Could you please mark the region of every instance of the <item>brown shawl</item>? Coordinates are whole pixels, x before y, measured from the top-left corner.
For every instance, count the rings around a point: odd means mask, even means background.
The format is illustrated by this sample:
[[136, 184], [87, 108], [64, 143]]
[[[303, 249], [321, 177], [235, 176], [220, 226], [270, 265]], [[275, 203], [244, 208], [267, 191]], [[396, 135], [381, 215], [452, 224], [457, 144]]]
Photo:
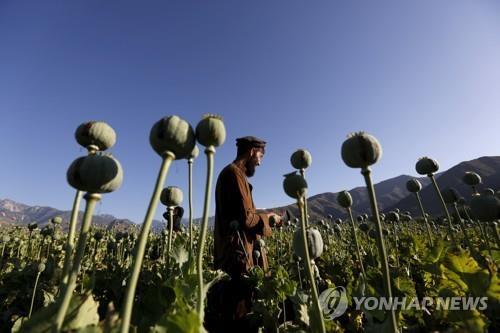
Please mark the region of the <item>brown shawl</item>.
[[[245, 166], [235, 161], [224, 168], [219, 175], [216, 186], [215, 197], [216, 205], [214, 235], [214, 269], [221, 269], [234, 277], [239, 277], [249, 271], [256, 263], [267, 273], [269, 269], [267, 257], [265, 250], [260, 250], [261, 255], [258, 260], [254, 256], [254, 245], [257, 240], [264, 236], [268, 237], [272, 234], [267, 215], [263, 213], [257, 213], [255, 207], [252, 196], [252, 186], [248, 182], [245, 172]], [[230, 223], [237, 220], [239, 227], [237, 231], [230, 228]]]

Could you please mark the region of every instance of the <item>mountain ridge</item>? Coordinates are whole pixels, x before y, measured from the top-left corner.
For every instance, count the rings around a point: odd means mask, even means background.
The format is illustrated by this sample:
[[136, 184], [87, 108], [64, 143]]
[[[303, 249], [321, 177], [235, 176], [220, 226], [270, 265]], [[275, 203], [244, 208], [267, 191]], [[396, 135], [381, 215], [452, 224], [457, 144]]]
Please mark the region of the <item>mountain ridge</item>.
[[[420, 214], [414, 195], [406, 190], [406, 183], [409, 179], [416, 178], [423, 184], [420, 194], [426, 212], [432, 214], [442, 214], [440, 203], [428, 177], [415, 177], [408, 175], [400, 175], [382, 181], [374, 185], [379, 209], [385, 212], [398, 208], [402, 211], [408, 211], [416, 216]], [[471, 194], [471, 189], [461, 181], [465, 171], [475, 171], [482, 177], [483, 183], [477, 188], [480, 190], [487, 187], [500, 189], [500, 156], [484, 156], [476, 159], [461, 162], [446, 170], [436, 174], [437, 183], [441, 190], [451, 186], [467, 199]], [[10, 224], [21, 225], [36, 222], [41, 226], [47, 225], [52, 217], [59, 216], [63, 217], [63, 227], [67, 225], [72, 211], [64, 211], [46, 206], [31, 206], [8, 199], [0, 199], [0, 225]], [[337, 202], [337, 196], [339, 192], [325, 192], [308, 197], [309, 213], [312, 219], [321, 219], [331, 215], [335, 218], [345, 218], [348, 214]], [[353, 199], [352, 211], [354, 215], [366, 213], [371, 214], [369, 198], [365, 187], [361, 186], [349, 190]], [[117, 218], [110, 214], [100, 214], [93, 217], [93, 224], [113, 228], [136, 228], [139, 224], [125, 218]], [[266, 209], [262, 211], [282, 211], [287, 210], [295, 217], [299, 213], [295, 203], [284, 206]], [[153, 220], [153, 230], [161, 230], [166, 223], [158, 220]], [[212, 215], [209, 219], [209, 225], [213, 225], [214, 218]], [[202, 218], [196, 218], [193, 223], [198, 224]], [[79, 211], [79, 221], [81, 221], [83, 212]], [[182, 223], [186, 224], [188, 219], [184, 218]]]

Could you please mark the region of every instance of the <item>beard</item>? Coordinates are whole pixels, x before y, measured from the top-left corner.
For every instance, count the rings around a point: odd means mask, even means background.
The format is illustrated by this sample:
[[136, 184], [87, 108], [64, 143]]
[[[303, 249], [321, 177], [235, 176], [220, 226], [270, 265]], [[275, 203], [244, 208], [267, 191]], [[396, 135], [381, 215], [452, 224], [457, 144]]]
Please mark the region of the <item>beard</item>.
[[253, 163], [250, 160], [246, 162], [245, 165], [246, 170], [245, 173], [247, 177], [252, 177], [255, 173], [255, 164]]

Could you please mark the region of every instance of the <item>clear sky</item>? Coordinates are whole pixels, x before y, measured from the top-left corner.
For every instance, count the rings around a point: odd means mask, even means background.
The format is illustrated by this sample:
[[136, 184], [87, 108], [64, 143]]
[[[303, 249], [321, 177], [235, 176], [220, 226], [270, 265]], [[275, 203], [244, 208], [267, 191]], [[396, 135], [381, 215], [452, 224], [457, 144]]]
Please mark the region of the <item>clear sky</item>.
[[[384, 150], [381, 161], [373, 167], [375, 182], [403, 174], [415, 174], [414, 167], [417, 158], [426, 155], [438, 159], [443, 171], [461, 161], [499, 153], [500, 93], [500, 1], [460, 0], [356, 1], [335, 0], [323, 1], [101, 1], [34, 1], [0, 0], [0, 148], [2, 152], [0, 167], [0, 196], [32, 205], [44, 205], [70, 210], [74, 192], [66, 182], [66, 170], [72, 161], [86, 152], [74, 141], [74, 131], [80, 123], [91, 120], [107, 121], [117, 131], [117, 143], [111, 152], [121, 161], [125, 175], [122, 187], [114, 193], [104, 195], [97, 213], [108, 213], [142, 222], [161, 160], [149, 146], [148, 138], [151, 125], [162, 117], [177, 114], [195, 126], [204, 112], [223, 115], [227, 130], [227, 142], [217, 150], [215, 175], [235, 157], [235, 138], [254, 134], [268, 141], [266, 156], [251, 181], [254, 186], [254, 200], [258, 207], [272, 207], [293, 202], [282, 191], [282, 175], [292, 170], [288, 157], [296, 148], [307, 148], [313, 156], [313, 163], [307, 173], [311, 195], [329, 191], [333, 192], [361, 185], [363, 181], [359, 171], [345, 166], [340, 157], [340, 146], [349, 132], [363, 130], [377, 136]], [[201, 155], [195, 162], [195, 193], [196, 217], [201, 214], [206, 168], [205, 157]], [[187, 192], [187, 162], [177, 160], [171, 169], [166, 184], [179, 186]]]

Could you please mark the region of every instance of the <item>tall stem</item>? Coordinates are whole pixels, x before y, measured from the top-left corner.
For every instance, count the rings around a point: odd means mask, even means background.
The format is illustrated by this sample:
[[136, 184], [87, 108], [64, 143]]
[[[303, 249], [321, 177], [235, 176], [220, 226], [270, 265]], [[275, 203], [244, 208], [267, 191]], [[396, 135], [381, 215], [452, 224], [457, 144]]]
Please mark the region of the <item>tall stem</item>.
[[33, 294], [32, 296], [30, 308], [28, 316], [28, 320], [30, 318], [32, 313], [34, 302], [36, 292], [37, 288], [37, 286], [41, 272], [39, 271], [38, 270], [34, 286]]
[[415, 193], [419, 206], [420, 210], [426, 226], [428, 237], [429, 242], [431, 247], [433, 247], [433, 243], [432, 236], [428, 220], [424, 209], [418, 192]]
[[193, 206], [192, 185], [192, 179], [193, 163], [193, 159], [191, 158], [189, 159], [188, 160], [188, 193], [189, 215], [189, 235], [190, 247], [189, 254], [190, 258], [192, 257], [193, 253]]
[[455, 202], [454, 204], [454, 209], [458, 219], [459, 219], [460, 225], [462, 229], [462, 233], [463, 232], [466, 244], [467, 247], [472, 251], [473, 249], [471, 245], [470, 240], [467, 233], [465, 224], [463, 220], [460, 215], [457, 204]]
[[197, 314], [202, 324], [204, 320], [204, 300], [203, 283], [204, 285], [203, 276], [203, 269], [202, 262], [205, 243], [208, 225], [208, 220], [209, 208], [211, 193], [211, 186], [213, 173], [213, 169], [215, 149], [212, 145], [205, 148], [205, 153], [207, 157], [207, 174], [205, 190], [205, 198], [204, 203], [203, 216], [198, 244], [197, 261], [198, 290]]
[[87, 201], [81, 229], [74, 260], [69, 276], [68, 282], [64, 289], [63, 294], [61, 295], [58, 312], [53, 327], [53, 332], [60, 332], [63, 325], [64, 319], [67, 312], [76, 283], [84, 253], [87, 240], [94, 210], [97, 203], [101, 198], [101, 194], [92, 193], [88, 193], [83, 197]]
[[453, 230], [452, 231], [451, 217], [448, 210], [443, 198], [440, 190], [433, 174], [428, 175], [439, 197], [441, 202], [448, 221], [449, 232], [450, 236], [451, 237], [454, 244], [456, 245], [456, 242]]
[[500, 236], [497, 225], [494, 221], [493, 223], [490, 224], [490, 226], [493, 230], [493, 234], [498, 248], [500, 248]]
[[[309, 227], [308, 214], [308, 207], [307, 198], [304, 194], [304, 207], [306, 222], [306, 227]], [[305, 169], [303, 168], [301, 168], [300, 171], [301, 176], [305, 179]]]
[[304, 201], [307, 199], [303, 196], [298, 198], [298, 202], [299, 210], [301, 213], [301, 227], [302, 241], [304, 249], [305, 258], [303, 260], [306, 271], [311, 289], [312, 298], [313, 302], [314, 312], [317, 318], [316, 319], [320, 324], [319, 328], [321, 333], [325, 333], [326, 330], [319, 301], [318, 296], [316, 285], [313, 273], [311, 266], [311, 260], [308, 247], [307, 240], [306, 217], [307, 213], [305, 210], [305, 206]]
[[75, 196], [73, 203], [72, 211], [70, 219], [69, 227], [66, 245], [65, 252], [65, 256], [63, 270], [63, 275], [61, 282], [60, 289], [68, 282], [68, 278], [69, 272], [71, 265], [71, 260], [73, 253], [75, 245], [75, 239], [77, 220], [79, 209], [82, 193], [82, 191], [77, 190]]
[[[374, 216], [376, 224], [377, 235], [376, 239], [382, 266], [382, 271], [384, 282], [385, 296], [392, 300], [391, 280], [390, 276], [386, 250], [385, 248], [381, 222], [378, 210], [375, 192], [373, 184], [370, 176], [371, 172], [369, 167], [365, 167], [361, 172], [364, 177], [370, 200], [371, 207], [373, 216]], [[390, 316], [390, 327], [391, 331], [395, 333], [398, 332], [398, 328], [395, 311], [394, 309], [391, 309], [389, 314]]]
[[170, 259], [171, 248], [172, 244], [173, 228], [173, 207], [167, 207], [167, 209], [169, 213], [169, 231], [167, 247], [167, 259], [166, 257], [167, 268], [169, 267]]
[[364, 279], [366, 282], [366, 275], [362, 259], [360, 250], [356, 231], [353, 217], [351, 208], [349, 206], [347, 209], [349, 217], [351, 222], [353, 238], [355, 243], [357, 254], [358, 260], [360, 264], [361, 271]]
[[166, 152], [163, 158], [152, 196], [150, 200], [146, 214], [143, 222], [136, 249], [132, 271], [130, 278], [128, 282], [124, 300], [124, 304], [122, 310], [122, 318], [121, 333], [128, 333], [130, 324], [136, 288], [140, 272], [145, 251], [147, 241], [151, 227], [153, 218], [159, 201], [160, 195], [170, 166], [175, 157], [174, 153]]

